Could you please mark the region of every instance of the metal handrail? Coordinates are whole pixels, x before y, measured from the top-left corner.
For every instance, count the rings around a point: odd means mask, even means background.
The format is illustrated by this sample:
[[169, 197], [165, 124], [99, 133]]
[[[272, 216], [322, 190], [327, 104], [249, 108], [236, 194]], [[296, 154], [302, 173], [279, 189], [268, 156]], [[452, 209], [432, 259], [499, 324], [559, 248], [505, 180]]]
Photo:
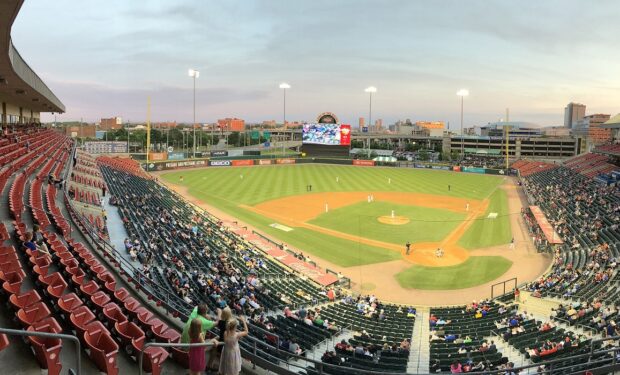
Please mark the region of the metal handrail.
[[149, 342], [144, 344], [139, 354], [138, 353], [138, 358], [139, 374], [142, 375], [143, 373], [143, 360], [144, 354], [147, 348], [152, 347], [156, 347], [169, 348], [174, 347], [179, 348], [183, 348], [204, 347], [209, 348], [215, 346], [212, 342], [206, 342], [200, 343], [169, 343]]
[[73, 341], [76, 345], [76, 361], [77, 363], [76, 374], [79, 375], [81, 374], [81, 344], [77, 336], [57, 333], [42, 332], [32, 331], [19, 330], [4, 328], [0, 328], [0, 333], [9, 334], [7, 335], [24, 336], [29, 337], [29, 336], [49, 338], [55, 338], [63, 340], [68, 340]]

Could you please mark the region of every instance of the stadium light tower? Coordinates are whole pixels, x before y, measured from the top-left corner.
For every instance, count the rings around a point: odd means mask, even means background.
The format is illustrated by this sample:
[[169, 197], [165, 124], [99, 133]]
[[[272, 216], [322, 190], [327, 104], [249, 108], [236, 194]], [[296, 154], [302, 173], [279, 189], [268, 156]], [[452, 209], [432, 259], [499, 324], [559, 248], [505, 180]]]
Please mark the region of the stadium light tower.
[[370, 86], [365, 89], [365, 92], [369, 93], [369, 121], [368, 125], [369, 127], [372, 126], [372, 94], [377, 92], [377, 88], [373, 86]]
[[460, 120], [461, 128], [461, 160], [463, 160], [464, 156], [464, 143], [463, 122], [463, 116], [464, 102], [464, 98], [469, 95], [469, 91], [466, 89], [460, 89], [456, 94], [456, 95], [461, 97], [461, 116]]
[[193, 158], [197, 157], [196, 156], [196, 80], [199, 76], [199, 71], [198, 71], [194, 69], [189, 69], [188, 72], [189, 77], [193, 77], [193, 125], [192, 123], [193, 129]]
[[[286, 90], [291, 88], [291, 87], [288, 83], [284, 82], [279, 85], [279, 88], [283, 90], [283, 132], [285, 131], [286, 123]], [[284, 138], [286, 137], [283, 137], [282, 142], [282, 150], [284, 155], [284, 150], [285, 146], [284, 145], [285, 140]]]

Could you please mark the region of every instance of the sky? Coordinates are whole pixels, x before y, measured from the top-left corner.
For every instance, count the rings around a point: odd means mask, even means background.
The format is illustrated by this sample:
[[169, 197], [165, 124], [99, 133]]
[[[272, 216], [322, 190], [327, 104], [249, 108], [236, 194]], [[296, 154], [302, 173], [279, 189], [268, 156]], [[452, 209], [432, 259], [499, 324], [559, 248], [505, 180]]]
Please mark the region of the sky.
[[[464, 87], [471, 93], [464, 101], [465, 126], [482, 125], [503, 118], [510, 107], [510, 121], [528, 121], [546, 126], [562, 125], [564, 107], [571, 101], [587, 104], [587, 113], [620, 113], [620, 2], [613, 0], [584, 1], [580, 0], [432, 0], [182, 0], [106, 1], [26, 0], [12, 28], [12, 39], [23, 57], [67, 107], [66, 113], [58, 116], [59, 121], [79, 120], [96, 121], [103, 117], [121, 116], [124, 121], [146, 121], [148, 96], [151, 102], [151, 121], [192, 122], [193, 110], [193, 83], [187, 68], [201, 71], [196, 83], [196, 121], [209, 123], [223, 117], [237, 117], [253, 123], [271, 119], [283, 121], [283, 93], [278, 84], [285, 81], [291, 85], [286, 95], [287, 121], [314, 121], [319, 113], [329, 111], [338, 115], [340, 122], [357, 125], [359, 117], [368, 117], [369, 95], [363, 90], [370, 85], [378, 88], [372, 99], [372, 119], [382, 118], [387, 125], [401, 119], [449, 122], [454, 130], [460, 125], [460, 99], [455, 92]], [[43, 121], [50, 121], [54, 116], [44, 114]]]

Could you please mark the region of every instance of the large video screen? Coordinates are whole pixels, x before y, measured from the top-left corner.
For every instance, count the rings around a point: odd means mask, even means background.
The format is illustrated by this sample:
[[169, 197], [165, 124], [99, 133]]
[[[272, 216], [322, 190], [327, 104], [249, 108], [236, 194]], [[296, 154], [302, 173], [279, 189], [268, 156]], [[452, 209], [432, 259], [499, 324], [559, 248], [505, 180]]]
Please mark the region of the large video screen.
[[350, 145], [351, 135], [351, 129], [350, 125], [340, 124], [309, 123], [303, 125], [302, 136], [302, 144], [337, 145], [347, 146]]

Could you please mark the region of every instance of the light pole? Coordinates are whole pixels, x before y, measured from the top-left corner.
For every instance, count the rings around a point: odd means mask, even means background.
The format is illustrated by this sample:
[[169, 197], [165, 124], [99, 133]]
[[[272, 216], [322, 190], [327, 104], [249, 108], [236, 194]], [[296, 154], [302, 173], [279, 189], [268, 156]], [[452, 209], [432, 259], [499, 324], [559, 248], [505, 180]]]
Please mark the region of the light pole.
[[193, 125], [192, 123], [193, 131], [193, 158], [197, 157], [196, 156], [196, 80], [199, 76], [199, 71], [198, 71], [194, 69], [189, 69], [188, 74], [189, 76], [193, 78]]
[[[368, 127], [370, 130], [370, 128], [372, 124], [372, 94], [377, 92], [377, 88], [373, 86], [370, 86], [365, 89], [365, 92], [369, 93], [369, 120]], [[368, 139], [368, 156], [370, 159], [370, 136]]]
[[[288, 83], [284, 82], [279, 85], [279, 88], [283, 90], [283, 134], [286, 127], [286, 90], [291, 88], [291, 87]], [[282, 151], [284, 155], [284, 148], [285, 148], [284, 144], [285, 140], [285, 136], [283, 136], [282, 139]]]
[[461, 131], [461, 160], [463, 160], [464, 156], [464, 142], [463, 123], [463, 115], [464, 101], [464, 97], [468, 96], [470, 92], [466, 89], [460, 89], [456, 94], [461, 97], [461, 115], [460, 119]]

